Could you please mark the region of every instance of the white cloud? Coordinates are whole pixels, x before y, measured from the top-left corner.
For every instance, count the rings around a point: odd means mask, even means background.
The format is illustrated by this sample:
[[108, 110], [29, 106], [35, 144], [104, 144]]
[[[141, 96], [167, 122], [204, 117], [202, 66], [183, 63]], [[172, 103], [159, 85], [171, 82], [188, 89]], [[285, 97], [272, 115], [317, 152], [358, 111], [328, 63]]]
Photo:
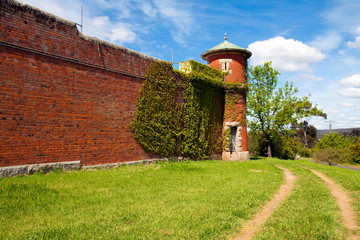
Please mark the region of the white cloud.
[[159, 11], [161, 16], [167, 21], [171, 22], [170, 27], [174, 30], [170, 31], [173, 37], [176, 42], [184, 44], [186, 42], [185, 38], [191, 34], [193, 30], [196, 25], [193, 20], [192, 13], [185, 7], [184, 2], [180, 2], [164, 0], [155, 0], [154, 3]]
[[[346, 107], [351, 107], [355, 105], [351, 103], [342, 102], [338, 104], [341, 106]], [[339, 116], [342, 117], [344, 116]]]
[[85, 34], [103, 39], [107, 41], [115, 41], [116, 44], [131, 43], [136, 40], [140, 40], [139, 36], [150, 35], [153, 28], [160, 29], [165, 26], [177, 43], [185, 44], [188, 40], [189, 36], [194, 33], [198, 25], [194, 22], [194, 14], [192, 10], [195, 4], [190, 1], [170, 0], [91, 0], [87, 1], [79, 0], [21, 0], [39, 8], [80, 24], [80, 7], [84, 6], [84, 24], [83, 29]]
[[350, 117], [349, 120], [359, 120], [359, 118], [357, 117]]
[[347, 43], [348, 47], [353, 48], [360, 49], [360, 36], [359, 36], [357, 37], [356, 37], [354, 42], [348, 41]]
[[248, 48], [253, 54], [250, 62], [254, 65], [261, 65], [268, 61], [272, 61], [273, 65], [277, 70], [292, 71], [302, 71], [300, 70], [308, 71], [312, 70], [309, 64], [321, 61], [327, 56], [323, 54], [322, 55], [321, 51], [314, 47], [310, 47], [309, 45], [305, 44], [300, 41], [292, 39], [285, 39], [282, 37], [276, 37], [268, 40], [262, 41], [257, 41], [249, 45]]
[[346, 78], [342, 79], [339, 83], [346, 85], [350, 87], [360, 87], [360, 74], [355, 74], [351, 76]]
[[111, 41], [116, 42], [114, 41], [126, 42], [130, 43], [134, 42], [135, 38], [136, 38], [136, 34], [132, 31], [127, 28], [126, 27], [126, 26], [121, 24], [117, 24], [117, 26], [113, 29], [112, 29], [110, 34], [108, 36], [110, 40]]
[[339, 83], [345, 85], [350, 87], [344, 89], [340, 91], [340, 94], [347, 97], [360, 98], [360, 74], [353, 74], [352, 76], [342, 79]]
[[152, 5], [148, 2], [142, 2], [140, 6], [142, 10], [147, 16], [151, 17], [155, 17], [157, 13], [157, 10], [151, 6]]
[[96, 17], [92, 20], [92, 24], [97, 27], [103, 27], [108, 24], [110, 23], [109, 17], [107, 16], [99, 16], [101, 17]]
[[299, 76], [303, 79], [308, 79], [315, 82], [319, 82], [325, 80], [321, 77], [315, 76], [316, 75], [306, 74], [300, 74]]
[[132, 28], [131, 25], [127, 25], [120, 22], [114, 22], [116, 23], [111, 22], [111, 21], [108, 16], [98, 16], [100, 17], [96, 17], [91, 20], [91, 24], [88, 29], [91, 34], [92, 32], [94, 36], [113, 42], [117, 42], [117, 41], [121, 43], [125, 42], [130, 43], [134, 42], [136, 35], [133, 31], [129, 30]]
[[356, 37], [354, 42], [348, 41], [347, 44], [349, 48], [351, 48], [360, 49], [360, 28], [359, 26], [356, 30], [356, 32], [359, 36]]
[[[122, 18], [130, 16], [130, 8], [131, 4], [126, 1], [118, 1], [114, 3], [102, 0], [97, 0], [93, 1], [89, 1], [84, 7], [84, 33], [93, 36], [109, 41], [121, 43], [125, 42], [130, 43], [134, 41], [136, 37], [135, 31], [131, 30], [135, 28], [132, 25], [123, 23], [109, 18], [109, 16], [96, 16], [99, 11], [117, 9], [115, 10], [121, 13], [117, 14]], [[80, 23], [80, 8], [84, 4], [78, 0], [50, 0], [46, 1], [32, 0], [22, 0], [26, 3], [52, 13], [56, 15], [75, 22]]]
[[337, 48], [341, 42], [342, 40], [342, 38], [338, 33], [334, 32], [329, 32], [324, 35], [318, 36], [312, 41], [311, 40], [310, 45], [318, 49], [326, 51], [330, 51]]
[[356, 0], [333, 0], [331, 5], [332, 5], [330, 9], [326, 10], [323, 14], [325, 18], [331, 25], [331, 26], [343, 31], [350, 31], [360, 25], [360, 18], [356, 17], [359, 15], [360, 9], [360, 1]]
[[[80, 1], [75, 0], [71, 1], [66, 1], [64, 4], [64, 1], [60, 0], [45, 1], [33, 0], [22, 0], [20, 1], [24, 3], [38, 8], [44, 11], [46, 11], [55, 15], [63, 18], [67, 20], [73, 21], [79, 23], [80, 21], [80, 9], [81, 5]], [[66, 5], [66, 7], [63, 6]]]
[[346, 97], [360, 98], [360, 88], [348, 87], [350, 88], [345, 88], [347, 89], [340, 90], [340, 94]]

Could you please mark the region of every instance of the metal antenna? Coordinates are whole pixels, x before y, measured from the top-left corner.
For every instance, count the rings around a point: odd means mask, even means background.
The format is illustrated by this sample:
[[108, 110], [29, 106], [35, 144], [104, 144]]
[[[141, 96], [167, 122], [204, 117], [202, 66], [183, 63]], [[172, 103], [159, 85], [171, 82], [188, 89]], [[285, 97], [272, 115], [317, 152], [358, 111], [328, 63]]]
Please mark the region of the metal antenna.
[[329, 133], [332, 133], [332, 124], [335, 122], [330, 120], [329, 120]]
[[171, 63], [173, 64], [174, 63], [173, 58], [173, 48], [171, 48], [172, 52], [172, 59]]
[[81, 24], [76, 23], [76, 25], [80, 26], [80, 29], [82, 33], [83, 31], [83, 8], [81, 5]]
[[171, 48], [172, 54], [172, 58], [171, 62], [172, 66], [174, 64], [179, 64], [179, 62], [174, 62], [174, 59], [173, 48]]
[[81, 32], [83, 32], [83, 8], [81, 5]]
[[332, 130], [333, 124], [335, 121], [330, 120], [328, 121], [329, 123], [329, 133], [332, 133]]

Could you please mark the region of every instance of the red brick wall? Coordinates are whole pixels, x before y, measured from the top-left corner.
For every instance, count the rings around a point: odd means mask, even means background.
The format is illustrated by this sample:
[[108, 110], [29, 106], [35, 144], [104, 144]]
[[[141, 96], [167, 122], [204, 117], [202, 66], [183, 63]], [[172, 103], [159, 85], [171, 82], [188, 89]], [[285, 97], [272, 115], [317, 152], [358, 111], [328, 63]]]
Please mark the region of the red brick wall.
[[143, 81], [144, 74], [148, 66], [155, 59], [124, 48], [91, 38], [90, 39], [78, 32], [74, 23], [59, 19], [25, 5], [10, 1], [1, 0], [0, 13], [0, 127], [0, 166], [7, 166], [29, 164], [81, 160], [82, 165], [91, 165], [145, 159], [155, 157], [143, 151], [133, 138], [129, 125], [134, 115], [139, 89]]

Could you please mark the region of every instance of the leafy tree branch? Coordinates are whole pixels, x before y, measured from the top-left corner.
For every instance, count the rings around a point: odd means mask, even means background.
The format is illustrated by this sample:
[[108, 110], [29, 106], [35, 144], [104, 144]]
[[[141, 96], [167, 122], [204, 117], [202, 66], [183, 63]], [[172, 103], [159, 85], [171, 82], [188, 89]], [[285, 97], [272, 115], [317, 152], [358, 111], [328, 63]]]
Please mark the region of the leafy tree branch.
[[286, 82], [283, 87], [278, 88], [278, 76], [281, 74], [271, 66], [271, 62], [267, 62], [262, 66], [251, 66], [249, 69], [249, 76], [248, 80], [249, 90], [247, 103], [248, 105], [249, 126], [252, 131], [260, 131], [265, 139], [267, 146], [268, 157], [272, 157], [272, 152], [271, 147], [274, 140], [282, 131], [288, 130], [288, 127], [292, 124], [297, 124], [302, 118], [310, 116], [319, 116], [326, 117], [326, 115], [311, 102], [308, 96], [300, 98], [295, 95], [298, 93], [298, 88], [294, 86], [292, 82]]

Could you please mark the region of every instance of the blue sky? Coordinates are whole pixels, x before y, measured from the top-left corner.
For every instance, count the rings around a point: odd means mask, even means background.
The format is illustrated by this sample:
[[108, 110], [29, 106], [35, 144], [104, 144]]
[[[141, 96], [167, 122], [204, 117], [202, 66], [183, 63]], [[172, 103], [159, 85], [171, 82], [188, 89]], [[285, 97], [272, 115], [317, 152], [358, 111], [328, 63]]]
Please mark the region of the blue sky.
[[205, 51], [222, 42], [226, 31], [229, 41], [249, 50], [253, 53], [249, 64], [258, 65], [271, 60], [275, 68], [280, 72], [279, 85], [283, 85], [285, 81], [292, 81], [299, 89], [299, 96], [311, 94], [311, 99], [328, 114], [328, 120], [314, 117], [307, 120], [318, 129], [328, 128], [330, 119], [333, 128], [341, 128], [360, 127], [360, 0], [354, 0], [290, 0], [286, 1], [274, 0], [200, 1], [174, 0], [47, 0], [23, 0], [23, 2], [80, 24], [80, 7], [84, 6], [84, 33], [168, 61], [172, 61], [172, 49], [175, 62], [191, 59], [204, 63], [200, 56]]

